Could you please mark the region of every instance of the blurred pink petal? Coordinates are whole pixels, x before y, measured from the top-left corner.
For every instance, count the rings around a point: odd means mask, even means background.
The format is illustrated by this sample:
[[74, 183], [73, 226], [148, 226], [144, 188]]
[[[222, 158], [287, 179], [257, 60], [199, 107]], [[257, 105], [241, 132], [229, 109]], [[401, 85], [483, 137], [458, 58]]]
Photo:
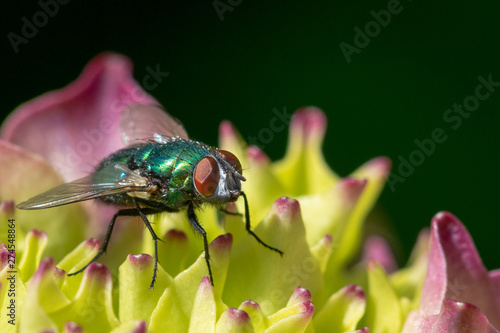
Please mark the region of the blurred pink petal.
[[395, 272], [397, 269], [397, 265], [396, 260], [392, 251], [389, 245], [385, 239], [379, 236], [370, 236], [366, 241], [364, 246], [363, 257], [363, 261], [366, 262], [373, 260], [377, 261], [385, 270], [388, 274]]
[[88, 175], [100, 160], [123, 146], [118, 127], [120, 114], [124, 107], [133, 103], [152, 103], [156, 101], [142, 89], [132, 77], [132, 64], [129, 59], [121, 55], [110, 53], [103, 53], [92, 60], [84, 69], [79, 78], [64, 88], [46, 93], [21, 105], [9, 116], [1, 130], [2, 138], [44, 157], [59, 171], [66, 182]]

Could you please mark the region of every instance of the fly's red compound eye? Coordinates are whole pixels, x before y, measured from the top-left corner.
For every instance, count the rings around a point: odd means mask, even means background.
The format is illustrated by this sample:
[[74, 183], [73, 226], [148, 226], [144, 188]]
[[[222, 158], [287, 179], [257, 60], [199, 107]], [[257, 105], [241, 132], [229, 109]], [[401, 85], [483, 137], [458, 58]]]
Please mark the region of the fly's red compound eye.
[[218, 185], [220, 176], [218, 164], [214, 158], [210, 156], [208, 156], [201, 159], [196, 166], [194, 173], [194, 182], [195, 186], [199, 193], [205, 197], [208, 197], [213, 195]]
[[225, 150], [218, 150], [219, 155], [231, 165], [238, 173], [242, 175], [242, 167], [240, 162], [236, 156], [230, 152]]

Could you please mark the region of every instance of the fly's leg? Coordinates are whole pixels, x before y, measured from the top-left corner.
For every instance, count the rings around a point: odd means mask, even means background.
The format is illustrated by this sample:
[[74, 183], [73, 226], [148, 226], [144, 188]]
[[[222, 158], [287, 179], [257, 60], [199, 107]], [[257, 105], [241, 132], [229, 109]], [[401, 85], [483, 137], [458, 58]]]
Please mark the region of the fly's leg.
[[124, 209], [116, 212], [108, 226], [108, 228], [104, 240], [103, 244], [98, 252], [84, 267], [77, 271], [66, 275], [71, 276], [78, 274], [82, 272], [92, 263], [96, 261], [103, 254], [104, 254], [107, 249], [108, 244], [110, 240], [114, 225], [115, 222], [118, 216], [132, 216], [137, 215], [137, 211], [134, 209]]
[[202, 235], [204, 242], [205, 259], [208, 269], [209, 276], [212, 286], [214, 286], [213, 278], [210, 263], [210, 257], [206, 232], [203, 228], [199, 223], [196, 215], [194, 211], [193, 203], [189, 203], [188, 207], [187, 212], [188, 219], [190, 224], [196, 231], [197, 232]]
[[246, 231], [252, 235], [257, 241], [265, 247], [280, 254], [282, 257], [284, 253], [280, 250], [270, 246], [263, 242], [251, 229], [250, 219], [248, 203], [246, 195], [242, 190], [241, 192], [240, 192], [244, 199], [245, 213], [245, 223]]
[[[150, 232], [154, 242], [155, 251], [154, 258], [154, 268], [152, 280], [149, 289], [154, 289], [154, 286], [157, 275], [158, 265], [158, 240], [160, 240], [161, 239], [157, 236], [152, 227], [145, 214], [149, 214], [147, 209], [141, 209], [135, 198], [134, 197], [134, 202], [136, 206], [137, 211], [143, 220], [146, 226]], [[157, 212], [159, 211], [154, 211]]]
[[140, 211], [137, 209], [123, 209], [116, 212], [110, 222], [105, 236], [103, 244], [97, 254], [82, 268], [72, 273], [66, 275], [71, 276], [78, 274], [82, 272], [92, 263], [98, 260], [98, 258], [106, 252], [111, 236], [116, 219], [120, 216], [140, 216], [142, 212], [142, 214], [149, 214], [158, 213], [158, 210], [150, 209], [143, 209]]

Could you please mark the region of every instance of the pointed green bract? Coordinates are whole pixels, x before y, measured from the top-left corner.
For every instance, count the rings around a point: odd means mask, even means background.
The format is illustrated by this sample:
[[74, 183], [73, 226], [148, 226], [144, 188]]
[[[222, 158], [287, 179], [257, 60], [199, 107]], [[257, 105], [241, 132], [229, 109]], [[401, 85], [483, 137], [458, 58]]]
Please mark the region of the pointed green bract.
[[[318, 262], [311, 253], [305, 239], [305, 231], [303, 222], [300, 215], [300, 207], [297, 201], [286, 198], [281, 198], [276, 201], [271, 211], [254, 231], [267, 244], [272, 244], [285, 253], [282, 257], [276, 252], [263, 247], [254, 237], [243, 231], [237, 231], [244, 237], [235, 245], [229, 270], [227, 281], [223, 296], [229, 306], [237, 306], [244, 299], [250, 299], [259, 303], [264, 314], [269, 315], [285, 305], [291, 292], [299, 285], [303, 286], [320, 297], [323, 286], [323, 281]], [[243, 228], [243, 225], [230, 224], [225, 227], [229, 228]], [[238, 281], [245, 281], [244, 284]]]
[[111, 275], [108, 269], [102, 264], [92, 263], [85, 271], [78, 291], [71, 303], [67, 306], [51, 314], [51, 318], [62, 328], [63, 323], [69, 320], [77, 323], [86, 328], [86, 332], [96, 332], [110, 331], [120, 324], [114, 313], [112, 302], [112, 284]]
[[[189, 326], [189, 322], [197, 290], [190, 287], [195, 283], [198, 285], [202, 278], [208, 275], [204, 254], [202, 254], [195, 263], [186, 270], [177, 275], [161, 297], [156, 308], [153, 312], [151, 319], [150, 329], [154, 332], [161, 332], [172, 327], [176, 327], [175, 330], [186, 331]], [[213, 272], [214, 284], [223, 290], [226, 277], [227, 267], [229, 263], [232, 241], [231, 234], [220, 236], [211, 243], [209, 247], [211, 258], [211, 265]], [[220, 297], [221, 291], [215, 288], [215, 297]]]
[[204, 332], [214, 332], [217, 320], [217, 304], [213, 290], [213, 289], [208, 278], [204, 277], [202, 280], [194, 301], [192, 312], [189, 323], [189, 333]]
[[154, 262], [153, 258], [145, 253], [140, 255], [129, 255], [126, 261], [119, 267], [119, 305], [119, 318], [121, 322], [125, 322], [136, 319], [143, 320], [148, 324], [151, 316], [161, 296], [173, 279], [165, 272], [161, 266], [158, 268], [157, 281], [153, 290], [149, 289], [153, 272]]
[[372, 330], [390, 333], [397, 333], [401, 331], [403, 321], [400, 301], [396, 293], [383, 269], [375, 262], [368, 263], [368, 289], [366, 314], [362, 322]]
[[34, 229], [27, 233], [25, 244], [26, 249], [19, 263], [19, 270], [20, 276], [23, 280], [28, 281], [31, 277], [40, 262], [42, 255], [47, 243], [47, 234], [36, 229]]
[[276, 162], [273, 166], [274, 171], [281, 181], [287, 188], [289, 195], [294, 196], [298, 196], [325, 192], [338, 180], [338, 176], [333, 173], [326, 163], [321, 152], [323, 139], [326, 129], [326, 117], [319, 109], [312, 107], [306, 107], [296, 111], [292, 118], [290, 126], [289, 142], [286, 154], [283, 160]]
[[218, 322], [217, 323], [215, 333], [255, 333], [252, 325], [251, 320], [247, 313], [241, 310], [230, 308], [223, 312]]
[[330, 297], [322, 308], [313, 319], [315, 331], [319, 333], [322, 332], [345, 332], [355, 330], [361, 318], [365, 313], [366, 301], [365, 295], [362, 289], [358, 286], [354, 285], [350, 285], [343, 288], [332, 295]]
[[57, 322], [51, 318], [53, 313], [69, 305], [70, 301], [62, 292], [56, 283], [55, 278], [56, 270], [53, 258], [46, 258], [41, 264], [33, 277], [28, 284], [27, 289], [27, 296], [24, 301], [24, 305], [23, 310], [27, 315], [21, 317], [20, 324], [21, 331], [26, 332], [31, 332], [47, 330], [53, 330], [58, 331]]

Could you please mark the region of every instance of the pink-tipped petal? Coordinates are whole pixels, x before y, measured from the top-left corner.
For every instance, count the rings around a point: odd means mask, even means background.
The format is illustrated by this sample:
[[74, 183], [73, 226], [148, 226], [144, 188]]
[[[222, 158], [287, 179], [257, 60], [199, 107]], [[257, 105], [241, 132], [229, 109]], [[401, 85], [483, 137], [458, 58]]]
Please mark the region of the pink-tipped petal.
[[364, 166], [369, 168], [375, 171], [380, 174], [388, 174], [392, 167], [392, 162], [389, 157], [381, 156], [373, 159], [367, 162]]
[[39, 282], [44, 276], [50, 273], [54, 270], [55, 266], [54, 259], [51, 257], [47, 257], [42, 260], [32, 278], [33, 283]]
[[288, 302], [287, 306], [290, 306], [299, 303], [307, 301], [311, 301], [312, 297], [310, 292], [306, 289], [299, 286], [294, 290], [294, 291], [289, 301]]
[[287, 197], [281, 197], [274, 202], [273, 209], [275, 212], [280, 218], [280, 219], [292, 222], [300, 218], [300, 205], [298, 201]]
[[246, 300], [240, 305], [240, 309], [243, 308], [250, 308], [255, 310], [260, 309], [260, 307], [258, 303], [254, 301], [250, 300]]
[[133, 329], [131, 333], [146, 333], [147, 331], [147, 326], [145, 321], [140, 321], [134, 329]]
[[268, 317], [269, 322], [270, 324], [269, 331], [276, 332], [286, 332], [290, 330], [290, 327], [293, 327], [295, 331], [300, 332], [304, 332], [309, 325], [311, 320], [314, 313], [315, 307], [311, 301], [306, 301], [283, 308], [272, 315]]
[[62, 285], [67, 274], [66, 271], [57, 267], [55, 267], [54, 270], [54, 276], [56, 283], [58, 286], [62, 286]]
[[159, 258], [161, 258], [162, 267], [172, 276], [176, 276], [178, 274], [186, 268], [186, 259], [189, 252], [190, 247], [188, 237], [183, 231], [175, 229], [171, 229], [166, 232], [163, 238], [164, 242], [164, 246], [159, 247]]
[[230, 252], [233, 243], [233, 239], [231, 234], [225, 234], [219, 236], [212, 241], [210, 245], [210, 252], [217, 252], [217, 253], [222, 255]]
[[481, 311], [478, 307], [467, 303], [453, 301], [449, 299], [445, 299], [443, 303], [443, 308], [436, 322], [433, 326], [432, 332], [441, 333], [451, 332], [462, 333], [468, 333], [472, 332], [477, 333], [496, 333], [500, 332], [492, 326], [485, 315]]
[[85, 239], [79, 246], [83, 251], [90, 253], [92, 253], [99, 250], [101, 246], [101, 244], [99, 240], [95, 238], [87, 238], [89, 239]]
[[319, 109], [315, 107], [304, 107], [297, 110], [293, 115], [291, 119], [291, 132], [295, 132], [295, 135], [300, 135], [305, 142], [313, 138], [317, 138], [322, 139], [326, 131], [327, 124], [327, 120], [325, 114]]
[[130, 255], [129, 254], [128, 259], [132, 268], [135, 269], [144, 270], [150, 268], [151, 265], [153, 261], [153, 259], [150, 255], [146, 254], [140, 254], [138, 255]]
[[362, 288], [356, 285], [347, 285], [330, 296], [322, 308], [320, 308], [314, 319], [314, 326], [317, 331], [332, 331], [339, 332], [352, 331], [358, 326], [358, 322], [365, 313], [366, 303], [366, 296]]
[[40, 307], [48, 313], [58, 310], [67, 306], [70, 302], [60, 289], [61, 282], [59, 276], [58, 278], [59, 270], [55, 267], [54, 258], [48, 257], [41, 261], [37, 269], [29, 281], [27, 286], [28, 307]]
[[258, 147], [252, 145], [247, 148], [247, 157], [249, 162], [253, 165], [262, 166], [266, 166], [270, 164], [270, 160], [268, 156]]
[[[429, 262], [426, 276], [422, 291], [420, 310], [411, 312], [406, 322], [404, 332], [427, 332], [430, 326], [435, 328], [437, 332], [441, 332], [446, 325], [440, 323], [456, 323], [460, 322], [463, 327], [478, 325], [478, 332], [490, 332], [488, 321], [495, 327], [500, 327], [500, 299], [498, 295], [498, 277], [496, 273], [488, 273], [481, 260], [472, 239], [465, 227], [453, 214], [446, 212], [440, 212], [432, 219], [432, 224], [428, 258]], [[439, 326], [441, 331], [437, 330]]]
[[205, 288], [212, 288], [210, 280], [208, 276], [204, 276], [201, 281], [200, 283], [200, 287]]
[[495, 325], [500, 327], [499, 304], [500, 300], [493, 298], [493, 291], [488, 274], [479, 256], [472, 239], [463, 224], [453, 215], [447, 212], [440, 212], [433, 218], [432, 225], [429, 255], [429, 265], [422, 293], [422, 309], [428, 314], [434, 314], [439, 313], [443, 300], [447, 298], [462, 302], [473, 304], [481, 309], [491, 321]]
[[0, 212], [4, 214], [8, 219], [12, 218], [14, 215], [15, 209], [15, 205], [13, 200], [8, 200], [0, 203]]
[[240, 305], [238, 309], [246, 312], [250, 316], [253, 328], [255, 332], [264, 332], [268, 325], [267, 319], [263, 314], [260, 306], [256, 301], [247, 300]]
[[100, 241], [97, 239], [93, 238], [89, 238], [84, 241], [85, 246], [87, 246], [92, 249], [99, 249], [100, 247]]
[[13, 250], [10, 252], [7, 247], [8, 246], [4, 243], [0, 243], [0, 271], [1, 271], [6, 267], [9, 265], [9, 260], [15, 260], [16, 256], [16, 252]]
[[168, 241], [174, 242], [178, 241], [180, 242], [184, 242], [188, 240], [187, 236], [183, 231], [175, 229], [170, 229], [166, 234], [164, 238], [166, 242], [170, 242]]
[[497, 269], [490, 272], [489, 273], [489, 277], [492, 289], [493, 297], [496, 299], [500, 299], [500, 269]]
[[312, 301], [305, 301], [301, 303], [301, 313], [306, 316], [310, 318], [311, 318], [314, 312], [315, 308], [314, 303], [313, 305]]
[[131, 325], [137, 326], [140, 320], [146, 320], [149, 324], [149, 319], [154, 310], [157, 305], [159, 299], [166, 288], [171, 282], [171, 277], [166, 274], [162, 266], [158, 266], [158, 270], [156, 278], [156, 282], [151, 289], [151, 285], [154, 268], [154, 258], [148, 254], [140, 254], [138, 255], [128, 255], [126, 260], [119, 268], [119, 305], [119, 317], [122, 323], [134, 321]]
[[101, 263], [95, 262], [88, 266], [84, 273], [85, 277], [86, 278], [93, 281], [104, 284], [109, 283], [111, 280], [111, 275], [107, 267]]
[[229, 308], [227, 311], [227, 314], [233, 321], [241, 323], [246, 322], [248, 322], [250, 318], [246, 312], [244, 311], [233, 308]]
[[219, 127], [219, 139], [223, 141], [228, 140], [236, 140], [238, 135], [238, 133], [234, 126], [230, 121], [226, 120], [222, 121]]
[[215, 332], [253, 332], [252, 323], [250, 317], [245, 311], [239, 310], [234, 308], [230, 308], [224, 311], [217, 322]]
[[344, 294], [347, 298], [351, 298], [363, 301], [367, 298], [363, 290], [360, 286], [356, 285], [349, 285], [345, 287], [342, 290]]
[[341, 179], [337, 185], [336, 190], [339, 191], [340, 197], [343, 201], [346, 206], [347, 207], [351, 208], [357, 203], [364, 191], [367, 183], [367, 179], [357, 179], [348, 177]]
[[25, 241], [25, 250], [20, 260], [17, 264], [20, 271], [20, 277], [26, 281], [30, 278], [35, 271], [41, 259], [47, 243], [48, 242], [48, 238], [46, 233], [37, 229], [32, 229], [27, 233]]
[[364, 328], [357, 330], [351, 333], [369, 333], [369, 327], [364, 327]]
[[63, 332], [66, 333], [84, 333], [84, 332], [83, 328], [76, 323], [71, 321], [69, 321], [65, 323], [64, 330]]
[[392, 251], [389, 245], [385, 239], [379, 236], [374, 235], [368, 238], [365, 244], [363, 254], [363, 261], [375, 260], [384, 268], [386, 272], [390, 274], [397, 270], [397, 265], [396, 260]]

